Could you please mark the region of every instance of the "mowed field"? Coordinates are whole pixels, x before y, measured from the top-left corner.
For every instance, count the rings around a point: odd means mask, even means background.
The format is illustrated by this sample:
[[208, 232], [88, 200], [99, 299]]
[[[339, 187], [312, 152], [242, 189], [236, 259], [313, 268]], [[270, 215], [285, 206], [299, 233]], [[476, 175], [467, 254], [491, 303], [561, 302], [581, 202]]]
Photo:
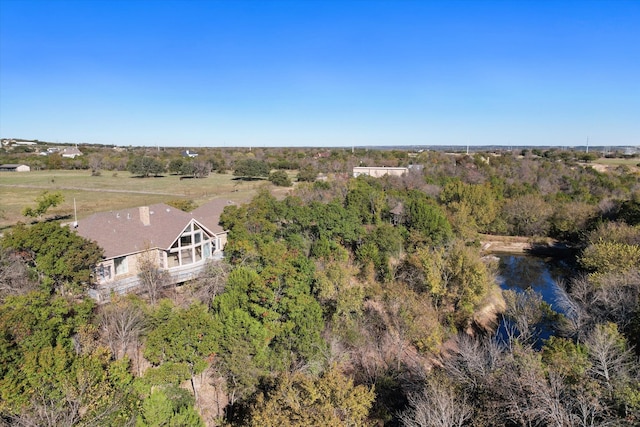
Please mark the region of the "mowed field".
[[630, 173], [640, 173], [640, 167], [637, 166], [640, 165], [640, 158], [600, 158], [588, 164], [598, 171], [601, 172], [605, 172], [610, 170], [614, 170], [620, 166], [624, 166], [627, 167]]
[[23, 207], [36, 205], [34, 201], [43, 191], [59, 191], [65, 196], [64, 203], [50, 210], [46, 216], [53, 216], [73, 218], [75, 198], [78, 218], [81, 218], [97, 212], [154, 204], [178, 199], [194, 201], [198, 205], [215, 198], [224, 198], [238, 202], [249, 201], [260, 187], [267, 186], [271, 191], [282, 192], [286, 189], [274, 189], [268, 181], [245, 181], [236, 179], [230, 174], [212, 174], [208, 177], [199, 179], [187, 178], [181, 180], [179, 176], [169, 175], [158, 177], [141, 178], [132, 176], [129, 172], [103, 172], [101, 176], [92, 176], [88, 170], [67, 171], [56, 170], [54, 171], [10, 172], [0, 172], [0, 231], [20, 221], [27, 222], [31, 220], [21, 215]]

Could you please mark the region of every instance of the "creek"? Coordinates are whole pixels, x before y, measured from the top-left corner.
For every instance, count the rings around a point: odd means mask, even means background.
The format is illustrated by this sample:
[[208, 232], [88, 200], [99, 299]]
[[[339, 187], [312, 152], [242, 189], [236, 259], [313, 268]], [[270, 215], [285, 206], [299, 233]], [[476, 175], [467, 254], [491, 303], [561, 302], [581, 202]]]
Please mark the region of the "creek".
[[[556, 300], [560, 283], [569, 279], [573, 272], [570, 266], [565, 260], [556, 258], [545, 258], [521, 254], [499, 255], [498, 282], [502, 290], [512, 290], [520, 293], [530, 289], [541, 295], [544, 302], [549, 304], [552, 310], [564, 315]], [[536, 346], [540, 346], [543, 340], [548, 338], [555, 333], [555, 323], [547, 323], [539, 325], [539, 338]], [[506, 342], [507, 338], [506, 320], [502, 319], [496, 334], [497, 339]]]

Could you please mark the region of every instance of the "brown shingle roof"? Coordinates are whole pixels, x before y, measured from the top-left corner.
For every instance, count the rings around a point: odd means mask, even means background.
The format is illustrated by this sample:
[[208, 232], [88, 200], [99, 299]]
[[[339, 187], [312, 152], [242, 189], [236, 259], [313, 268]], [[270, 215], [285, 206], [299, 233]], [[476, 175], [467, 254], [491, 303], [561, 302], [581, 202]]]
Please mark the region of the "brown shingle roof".
[[192, 211], [192, 215], [200, 224], [204, 226], [210, 231], [214, 233], [220, 233], [224, 231], [222, 227], [218, 224], [220, 216], [224, 208], [224, 207], [235, 204], [234, 202], [222, 199], [214, 199]]
[[78, 221], [77, 231], [79, 235], [96, 242], [105, 251], [105, 258], [110, 258], [138, 252], [150, 248], [156, 248], [168, 249], [192, 220], [195, 220], [211, 232], [217, 234], [225, 231], [218, 224], [220, 215], [225, 206], [234, 203], [220, 199], [216, 199], [198, 208], [191, 213], [187, 213], [165, 204], [157, 204], [146, 207], [139, 207], [107, 212], [98, 213]]
[[[165, 204], [158, 204], [147, 207], [140, 207], [94, 214], [78, 222], [77, 233], [86, 238], [96, 241], [98, 245], [104, 249], [106, 258], [110, 258], [141, 251], [147, 248], [161, 248], [168, 249], [193, 218], [190, 214]], [[145, 209], [148, 209], [148, 225], [144, 225]]]

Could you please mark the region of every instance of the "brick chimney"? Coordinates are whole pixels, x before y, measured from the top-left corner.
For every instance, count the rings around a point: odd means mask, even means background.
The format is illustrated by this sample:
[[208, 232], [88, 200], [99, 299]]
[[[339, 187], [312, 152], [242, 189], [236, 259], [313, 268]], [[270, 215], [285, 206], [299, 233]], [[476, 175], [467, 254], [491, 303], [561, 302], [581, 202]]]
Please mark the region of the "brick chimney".
[[146, 226], [150, 225], [150, 216], [149, 207], [147, 206], [141, 206], [143, 207], [139, 207], [139, 209], [140, 219], [144, 226]]

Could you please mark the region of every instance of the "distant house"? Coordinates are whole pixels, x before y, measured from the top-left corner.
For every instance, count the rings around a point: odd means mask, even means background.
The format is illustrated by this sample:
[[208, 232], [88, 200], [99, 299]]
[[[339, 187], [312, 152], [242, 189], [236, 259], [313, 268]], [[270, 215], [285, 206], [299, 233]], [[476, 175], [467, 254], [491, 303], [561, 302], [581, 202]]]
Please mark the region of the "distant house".
[[195, 158], [200, 154], [191, 151], [189, 150], [185, 150], [181, 153], [183, 157]]
[[393, 225], [397, 225], [404, 224], [405, 220], [405, 211], [404, 204], [400, 202], [399, 202], [394, 209], [390, 210], [390, 214], [391, 222]]
[[70, 158], [72, 159], [79, 156], [81, 156], [84, 154], [76, 147], [64, 147], [60, 152], [61, 156], [66, 158]]
[[79, 221], [76, 228], [79, 235], [96, 242], [104, 251], [104, 259], [95, 269], [96, 283], [90, 292], [91, 296], [99, 301], [108, 297], [113, 292], [122, 294], [135, 289], [140, 285], [139, 272], [139, 265], [142, 260], [150, 260], [156, 267], [169, 273], [171, 283], [180, 283], [196, 278], [204, 268], [208, 260], [220, 259], [227, 240], [227, 232], [218, 225], [219, 219], [224, 207], [234, 202], [214, 200], [189, 213], [185, 212], [165, 204], [160, 204], [107, 212], [98, 213]]
[[408, 168], [402, 167], [353, 167], [353, 177], [357, 177], [361, 175], [371, 176], [377, 178], [382, 177], [386, 175], [393, 176], [402, 176], [409, 172]]
[[30, 166], [23, 164], [4, 164], [0, 165], [0, 171], [22, 172], [29, 172], [30, 170]]

